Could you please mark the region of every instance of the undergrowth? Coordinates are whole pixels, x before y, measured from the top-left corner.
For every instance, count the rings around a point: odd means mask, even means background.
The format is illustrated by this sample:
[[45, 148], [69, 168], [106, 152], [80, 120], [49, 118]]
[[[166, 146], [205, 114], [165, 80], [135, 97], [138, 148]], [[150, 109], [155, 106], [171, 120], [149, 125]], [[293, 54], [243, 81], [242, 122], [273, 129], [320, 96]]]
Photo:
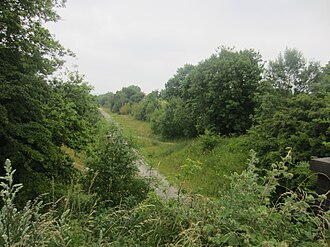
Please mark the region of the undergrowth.
[[[1, 190], [0, 194], [2, 201], [0, 215], [0, 245], [5, 247], [22, 246], [68, 246], [70, 242], [67, 233], [69, 230], [67, 223], [67, 217], [68, 211], [64, 211], [61, 215], [58, 215], [54, 208], [46, 204], [39, 198], [33, 201], [28, 201], [23, 209], [19, 210], [15, 206], [14, 201], [17, 196], [17, 193], [22, 189], [23, 184], [13, 184], [13, 176], [15, 172], [12, 168], [10, 160], [6, 160], [4, 168], [5, 168], [6, 174], [4, 177], [0, 177], [2, 181], [0, 184]], [[48, 210], [44, 211], [47, 206]]]
[[309, 191], [300, 186], [292, 190], [288, 190], [275, 200], [273, 196], [281, 178], [291, 179], [293, 174], [289, 173], [287, 165], [291, 159], [289, 155], [280, 162], [272, 164], [272, 169], [262, 176], [258, 175], [256, 166], [258, 162], [255, 153], [251, 152], [247, 168], [241, 173], [234, 173], [228, 177], [229, 185], [227, 189], [218, 188], [219, 199], [211, 199], [197, 194], [187, 195], [181, 200], [162, 200], [153, 193], [149, 193], [148, 198], [131, 208], [120, 205], [113, 207], [105, 207], [89, 212], [84, 212], [78, 217], [68, 213], [54, 213], [54, 208], [44, 214], [39, 210], [45, 206], [41, 201], [30, 203], [22, 210], [17, 210], [13, 201], [22, 185], [13, 185], [13, 172], [8, 160], [5, 166], [7, 172], [6, 176], [1, 178], [1, 194], [3, 202], [0, 221], [2, 246], [329, 246], [330, 233], [329, 229], [330, 211], [323, 212], [320, 206], [326, 197]]
[[[139, 151], [144, 157], [148, 164], [158, 169], [169, 181], [177, 186], [182, 186], [183, 190], [187, 192], [198, 193], [207, 196], [217, 197], [218, 187], [227, 187], [230, 181], [223, 175], [228, 175], [234, 172], [242, 172], [246, 167], [245, 161], [248, 157], [249, 150], [247, 143], [250, 139], [246, 136], [230, 137], [224, 137], [216, 135], [210, 131], [206, 131], [206, 133], [194, 139], [180, 140], [170, 140], [172, 141], [163, 140], [158, 136], [152, 133], [149, 122], [136, 120], [133, 116], [127, 115], [122, 115], [111, 113], [111, 117], [116, 121], [126, 134], [133, 137]], [[188, 159], [201, 163], [200, 164], [201, 169], [197, 172], [189, 177], [185, 177], [184, 181], [181, 180], [183, 171], [182, 168]]]

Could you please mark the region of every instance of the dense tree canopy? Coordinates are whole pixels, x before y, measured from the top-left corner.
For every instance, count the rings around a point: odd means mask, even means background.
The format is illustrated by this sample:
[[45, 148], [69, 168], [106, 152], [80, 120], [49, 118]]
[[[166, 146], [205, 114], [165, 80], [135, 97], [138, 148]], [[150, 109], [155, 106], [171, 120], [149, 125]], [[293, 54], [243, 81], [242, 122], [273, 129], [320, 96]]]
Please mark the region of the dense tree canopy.
[[98, 96], [98, 101], [101, 105], [109, 107], [109, 109], [113, 112], [126, 114], [130, 112], [130, 108], [132, 104], [140, 102], [144, 97], [146, 95], [141, 91], [140, 87], [134, 85], [130, 85], [132, 86], [124, 87], [118, 91], [114, 94], [113, 93], [109, 93], [102, 95]]
[[52, 94], [48, 104], [49, 109], [46, 115], [53, 137], [54, 142], [59, 146], [64, 145], [77, 150], [85, 149], [91, 141], [93, 133], [93, 128], [97, 123], [99, 119], [95, 97], [90, 94], [92, 89], [77, 72], [70, 72], [68, 75], [68, 80], [64, 81], [63, 79], [54, 79], [50, 84], [52, 90]]
[[177, 70], [176, 74], [170, 79], [169, 79], [165, 85], [165, 89], [163, 92], [163, 98], [168, 99], [174, 97], [181, 97], [182, 95], [182, 88], [184, 81], [189, 74], [195, 67], [195, 66], [188, 64], [185, 65]]
[[330, 156], [330, 122], [329, 118], [330, 114], [330, 93], [322, 95], [316, 95], [302, 94], [286, 99], [278, 109], [270, 117], [259, 119], [259, 122], [252, 128], [251, 133], [254, 141], [251, 147], [257, 150], [262, 159], [262, 164], [269, 164], [280, 157], [285, 155], [289, 146], [293, 151], [293, 157], [298, 161], [308, 160], [312, 157], [321, 157]]
[[322, 68], [318, 63], [314, 62], [307, 63], [301, 52], [294, 49], [286, 49], [283, 56], [280, 54], [276, 60], [269, 62], [269, 66], [266, 71], [266, 76], [261, 84], [259, 98], [259, 107], [254, 118], [255, 122], [253, 127], [250, 132], [254, 141], [251, 147], [257, 150], [262, 160], [262, 164], [268, 164], [285, 153], [288, 147], [293, 148], [294, 158], [299, 161], [308, 160], [312, 157], [321, 157], [330, 155], [328, 142], [330, 137], [329, 113], [329, 95], [326, 93], [329, 89], [328, 73], [329, 73], [328, 65]]
[[[225, 135], [245, 133], [252, 123], [252, 117], [255, 111], [256, 105], [256, 95], [262, 71], [261, 58], [259, 54], [252, 50], [235, 51], [227, 48], [221, 48], [218, 52], [207, 59], [201, 62], [196, 66], [186, 65], [178, 70], [176, 75], [167, 82], [163, 93], [164, 97], [168, 102], [162, 110], [165, 113], [159, 113], [160, 119], [153, 119], [158, 126], [154, 129], [168, 137], [177, 136], [194, 136], [199, 133], [203, 133], [206, 129], [210, 129], [214, 131]], [[161, 131], [159, 130], [163, 128], [167, 128]]]
[[49, 190], [51, 186], [49, 181], [53, 178], [57, 181], [65, 182], [69, 177], [70, 171], [70, 165], [61, 150], [61, 145], [66, 144], [73, 147], [84, 146], [83, 140], [93, 122], [89, 123], [90, 116], [95, 113], [96, 106], [89, 94], [91, 89], [77, 77], [72, 77], [66, 82], [49, 83], [49, 78], [63, 63], [63, 56], [72, 54], [64, 49], [43, 25], [50, 21], [57, 21], [59, 17], [56, 12], [56, 8], [63, 6], [63, 1], [52, 0], [46, 1], [9, 1], [5, 0], [1, 2], [0, 27], [0, 132], [0, 163], [4, 162], [6, 158], [10, 158], [15, 164], [19, 181], [25, 183], [25, 195], [29, 197]]
[[316, 83], [311, 86], [312, 88], [312, 92], [316, 93], [321, 92], [330, 92], [330, 62], [328, 62], [325, 66], [321, 68], [321, 75], [320, 73], [319, 79]]
[[141, 120], [147, 120], [149, 121], [152, 115], [155, 111], [156, 109], [160, 108], [161, 103], [159, 99], [159, 95], [158, 91], [154, 91], [144, 97], [140, 102], [134, 105], [132, 110], [132, 114], [136, 119]]

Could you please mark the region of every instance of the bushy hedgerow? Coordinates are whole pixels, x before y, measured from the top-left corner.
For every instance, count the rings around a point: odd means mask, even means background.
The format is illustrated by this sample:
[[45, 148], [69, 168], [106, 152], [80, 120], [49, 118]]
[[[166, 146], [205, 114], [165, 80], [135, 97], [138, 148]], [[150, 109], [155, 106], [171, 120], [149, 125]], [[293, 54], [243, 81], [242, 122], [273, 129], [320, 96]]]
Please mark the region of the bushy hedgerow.
[[167, 138], [194, 137], [208, 129], [212, 129], [217, 133], [224, 135], [239, 134], [243, 134], [252, 126], [252, 117], [257, 106], [256, 96], [262, 71], [261, 58], [260, 54], [251, 49], [249, 50], [235, 51], [231, 49], [223, 47], [215, 53], [195, 66], [186, 65], [185, 67], [178, 70], [176, 75], [168, 81], [162, 94], [167, 103], [165, 108], [154, 118], [152, 122], [156, 133], [160, 134]]
[[330, 156], [330, 93], [322, 94], [299, 94], [286, 99], [286, 101], [268, 116], [257, 119], [257, 123], [250, 131], [252, 140], [251, 145], [257, 152], [261, 159], [263, 166], [265, 166], [285, 155], [287, 147], [291, 147], [295, 161], [309, 160], [313, 157], [323, 157]]
[[160, 135], [165, 138], [170, 138], [174, 139], [176, 138], [191, 137], [196, 135], [196, 131], [190, 110], [185, 104], [181, 98], [177, 97], [173, 97], [160, 108], [155, 111], [150, 120], [151, 124], [151, 128], [153, 132]]

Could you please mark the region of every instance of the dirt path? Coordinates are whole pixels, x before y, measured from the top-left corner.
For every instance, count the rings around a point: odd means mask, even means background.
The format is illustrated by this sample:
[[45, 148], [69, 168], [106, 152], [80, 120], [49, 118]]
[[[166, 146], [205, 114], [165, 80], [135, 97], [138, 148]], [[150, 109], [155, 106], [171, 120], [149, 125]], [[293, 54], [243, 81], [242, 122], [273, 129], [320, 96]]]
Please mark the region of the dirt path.
[[[139, 154], [137, 150], [134, 150], [138, 155], [140, 158], [135, 161], [135, 163], [137, 166], [139, 170], [138, 174], [142, 177], [146, 179], [147, 179], [150, 184], [151, 188], [153, 188], [158, 196], [164, 199], [168, 199], [173, 198], [177, 199], [178, 197], [178, 189], [175, 187], [171, 186], [164, 176], [162, 175], [156, 170], [152, 168], [144, 161], [143, 157]], [[107, 121], [112, 121], [110, 115], [105, 111], [101, 108], [98, 109]]]

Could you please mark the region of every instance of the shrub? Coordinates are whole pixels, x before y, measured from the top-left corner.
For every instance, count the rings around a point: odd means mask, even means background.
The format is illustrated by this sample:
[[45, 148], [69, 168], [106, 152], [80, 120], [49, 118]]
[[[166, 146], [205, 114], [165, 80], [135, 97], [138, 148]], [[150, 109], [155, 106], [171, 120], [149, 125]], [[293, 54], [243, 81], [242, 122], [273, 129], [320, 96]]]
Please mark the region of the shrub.
[[219, 135], [218, 135], [213, 132], [209, 130], [205, 130], [204, 134], [199, 136], [199, 138], [201, 145], [202, 151], [205, 153], [212, 151], [218, 144], [219, 142]]
[[153, 132], [159, 134], [165, 138], [174, 138], [191, 137], [196, 135], [196, 129], [193, 122], [192, 117], [190, 113], [190, 109], [186, 107], [186, 106], [181, 98], [172, 97], [163, 107], [155, 111], [151, 118], [151, 127]]
[[131, 111], [131, 104], [129, 103], [125, 103], [124, 105], [120, 107], [119, 112], [120, 114], [124, 115], [128, 115]]
[[313, 157], [324, 157], [330, 155], [330, 150], [328, 145], [330, 141], [330, 93], [326, 93], [322, 95], [316, 95], [300, 94], [287, 100], [287, 102], [276, 110], [272, 115], [265, 118], [258, 119], [258, 123], [250, 131], [253, 141], [252, 143], [261, 159], [261, 164], [264, 166], [271, 163], [276, 160], [278, 161], [280, 157], [285, 155], [286, 147], [291, 147], [296, 161], [300, 161], [309, 160]]
[[132, 110], [132, 114], [136, 119], [141, 120], [149, 121], [151, 116], [160, 106], [159, 95], [158, 91], [153, 91], [142, 99], [139, 103], [135, 104]]
[[95, 152], [98, 155], [90, 163], [86, 181], [85, 188], [98, 195], [98, 196], [105, 205], [114, 206], [124, 202], [126, 200], [134, 201], [132, 197], [139, 201], [143, 197], [147, 190], [146, 185], [136, 178], [137, 168], [135, 161], [137, 159], [137, 155], [130, 145], [125, 139], [122, 133], [115, 124], [111, 123], [108, 128], [101, 133], [100, 139]]

